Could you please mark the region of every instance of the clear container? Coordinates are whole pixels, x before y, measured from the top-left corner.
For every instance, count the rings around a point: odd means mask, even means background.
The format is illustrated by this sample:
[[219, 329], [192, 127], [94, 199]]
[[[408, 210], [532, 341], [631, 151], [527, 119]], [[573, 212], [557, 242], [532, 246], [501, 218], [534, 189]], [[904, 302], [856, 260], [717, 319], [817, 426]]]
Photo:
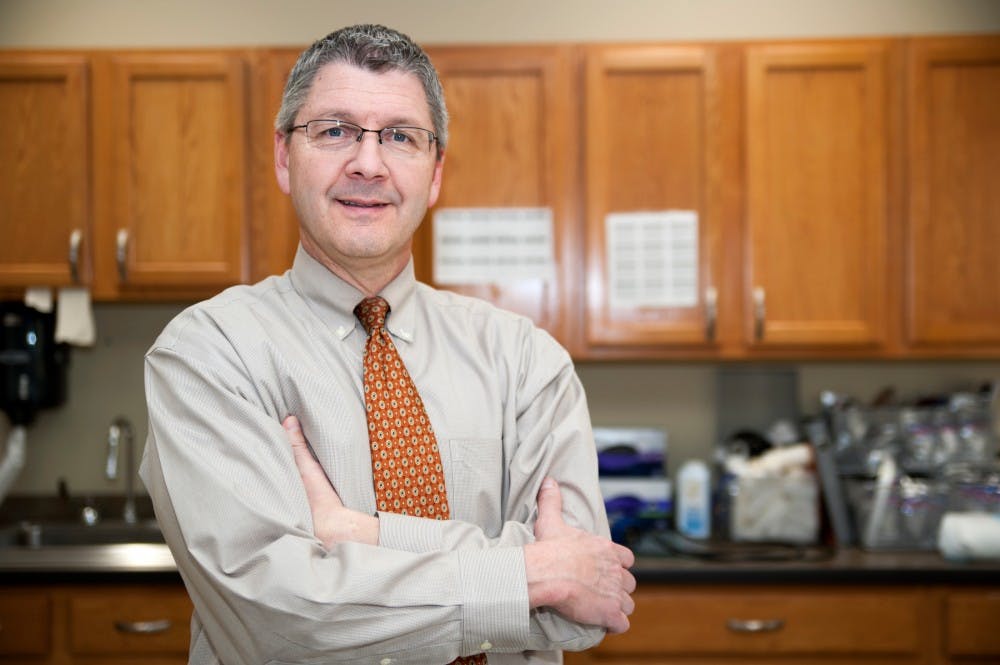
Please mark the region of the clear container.
[[[846, 484], [848, 501], [862, 547], [873, 550], [919, 551], [936, 549], [937, 534], [941, 519], [949, 504], [949, 484], [941, 480], [915, 479], [904, 476], [894, 482], [886, 495], [887, 503], [884, 510], [875, 512], [874, 505], [878, 492], [878, 483], [873, 480], [848, 479]], [[881, 522], [872, 528], [870, 521], [874, 515], [880, 515]]]

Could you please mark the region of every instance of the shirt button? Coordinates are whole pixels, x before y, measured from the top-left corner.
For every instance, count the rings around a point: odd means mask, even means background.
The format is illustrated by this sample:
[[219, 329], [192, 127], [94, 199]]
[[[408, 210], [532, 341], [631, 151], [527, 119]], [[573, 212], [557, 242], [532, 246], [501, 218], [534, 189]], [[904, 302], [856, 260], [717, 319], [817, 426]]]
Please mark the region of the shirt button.
[[488, 641], [484, 641], [480, 646], [481, 651], [486, 651], [492, 648], [493, 645]]

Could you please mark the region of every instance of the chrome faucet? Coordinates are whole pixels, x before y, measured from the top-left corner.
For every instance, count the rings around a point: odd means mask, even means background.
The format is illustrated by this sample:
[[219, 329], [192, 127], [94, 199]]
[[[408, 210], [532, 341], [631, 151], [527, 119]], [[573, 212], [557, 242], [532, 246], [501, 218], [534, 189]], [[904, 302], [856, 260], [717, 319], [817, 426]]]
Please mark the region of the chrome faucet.
[[133, 524], [137, 522], [137, 515], [134, 483], [135, 469], [134, 432], [131, 424], [126, 418], [119, 416], [110, 425], [108, 435], [108, 454], [105, 472], [107, 479], [113, 480], [118, 477], [118, 468], [119, 450], [124, 444], [126, 459], [125, 483], [126, 489], [126, 494], [123, 519], [126, 523]]

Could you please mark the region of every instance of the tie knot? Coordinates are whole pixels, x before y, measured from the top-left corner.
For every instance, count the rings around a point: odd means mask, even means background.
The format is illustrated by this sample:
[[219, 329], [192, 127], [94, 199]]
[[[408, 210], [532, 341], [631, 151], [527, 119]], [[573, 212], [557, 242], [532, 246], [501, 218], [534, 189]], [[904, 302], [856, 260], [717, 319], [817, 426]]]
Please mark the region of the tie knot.
[[389, 306], [386, 300], [378, 296], [373, 296], [364, 299], [355, 307], [354, 312], [356, 316], [368, 334], [377, 329], [384, 328], [386, 316], [389, 310]]

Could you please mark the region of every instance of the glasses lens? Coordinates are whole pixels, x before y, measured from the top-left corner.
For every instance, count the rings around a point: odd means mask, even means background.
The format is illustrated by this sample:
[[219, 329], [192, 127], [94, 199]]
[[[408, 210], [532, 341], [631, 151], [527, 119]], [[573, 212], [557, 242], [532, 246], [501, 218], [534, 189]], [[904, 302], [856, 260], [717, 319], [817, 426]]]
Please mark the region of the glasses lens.
[[317, 147], [322, 148], [339, 149], [350, 147], [352, 143], [356, 142], [362, 131], [361, 127], [338, 120], [315, 120], [307, 123], [306, 130], [308, 140]]
[[383, 146], [392, 151], [405, 154], [411, 154], [428, 151], [431, 133], [421, 128], [407, 127], [392, 127], [381, 130], [380, 139]]

